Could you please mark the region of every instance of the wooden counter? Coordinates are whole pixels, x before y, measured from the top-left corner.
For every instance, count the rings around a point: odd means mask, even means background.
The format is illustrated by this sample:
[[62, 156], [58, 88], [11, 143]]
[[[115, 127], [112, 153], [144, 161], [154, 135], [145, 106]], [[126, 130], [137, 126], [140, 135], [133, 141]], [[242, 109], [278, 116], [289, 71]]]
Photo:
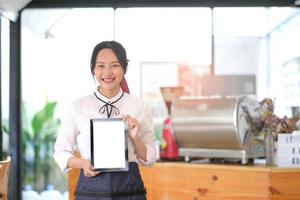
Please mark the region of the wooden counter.
[[[150, 200], [270, 200], [300, 200], [300, 168], [274, 168], [262, 166], [217, 165], [209, 164], [175, 163], [171, 162], [156, 163], [152, 168], [140, 167], [141, 172], [147, 192], [147, 199]], [[69, 177], [69, 183], [70, 199], [74, 199], [73, 195], [78, 175], [78, 170], [71, 170]]]

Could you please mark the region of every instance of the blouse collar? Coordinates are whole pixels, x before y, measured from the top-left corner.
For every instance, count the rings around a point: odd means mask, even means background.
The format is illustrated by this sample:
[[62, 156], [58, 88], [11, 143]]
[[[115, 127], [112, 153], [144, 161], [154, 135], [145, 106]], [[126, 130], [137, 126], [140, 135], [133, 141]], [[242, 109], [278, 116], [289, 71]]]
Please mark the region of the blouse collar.
[[108, 103], [114, 102], [115, 101], [120, 98], [123, 94], [123, 89], [122, 91], [121, 87], [118, 93], [118, 94], [111, 98], [110, 99], [101, 94], [98, 90], [98, 87], [95, 92], [95, 95], [100, 99], [103, 101], [107, 102]]

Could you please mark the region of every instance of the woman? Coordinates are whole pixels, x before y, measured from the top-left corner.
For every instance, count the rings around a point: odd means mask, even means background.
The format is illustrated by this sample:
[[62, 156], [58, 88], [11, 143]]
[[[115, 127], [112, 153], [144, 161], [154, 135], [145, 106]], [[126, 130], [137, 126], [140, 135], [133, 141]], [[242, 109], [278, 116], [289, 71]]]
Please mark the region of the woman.
[[[75, 194], [77, 200], [98, 200], [103, 199], [107, 200], [112, 199], [125, 200], [142, 200], [146, 199], [146, 193], [139, 173], [138, 164], [146, 166], [151, 166], [156, 160], [155, 140], [154, 138], [151, 111], [142, 100], [132, 96], [122, 90], [127, 90], [124, 75], [126, 73], [128, 61], [124, 47], [119, 43], [115, 41], [105, 41], [98, 44], [94, 49], [91, 58], [91, 73], [99, 85], [94, 93], [73, 102], [67, 115], [62, 122], [61, 128], [58, 134], [54, 149], [54, 158], [63, 171], [73, 168], [80, 168], [81, 171]], [[90, 145], [90, 118], [122, 118], [128, 127], [128, 134], [129, 138], [128, 145], [128, 150], [129, 170], [124, 172], [97, 172], [91, 164]], [[73, 154], [75, 145], [78, 149], [82, 158], [75, 157]], [[125, 88], [121, 87], [125, 82]]]

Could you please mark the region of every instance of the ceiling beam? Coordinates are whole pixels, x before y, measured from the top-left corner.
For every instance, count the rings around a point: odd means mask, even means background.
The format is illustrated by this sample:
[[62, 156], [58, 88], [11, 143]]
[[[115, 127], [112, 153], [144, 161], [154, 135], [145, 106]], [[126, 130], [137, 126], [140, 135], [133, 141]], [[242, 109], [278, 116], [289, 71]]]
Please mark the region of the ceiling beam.
[[27, 8], [45, 8], [80, 7], [295, 7], [295, 0], [225, 0], [227, 1], [221, 0], [34, 0], [28, 4]]

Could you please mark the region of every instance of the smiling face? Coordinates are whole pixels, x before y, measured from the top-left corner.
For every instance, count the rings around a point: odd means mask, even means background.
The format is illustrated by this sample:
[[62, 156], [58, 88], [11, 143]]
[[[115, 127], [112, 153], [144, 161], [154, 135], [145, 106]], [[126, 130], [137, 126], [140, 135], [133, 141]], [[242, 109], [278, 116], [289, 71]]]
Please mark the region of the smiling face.
[[100, 93], [108, 98], [112, 98], [113, 97], [119, 92], [120, 88], [120, 84], [125, 72], [118, 60], [116, 56], [112, 50], [108, 48], [106, 48], [99, 51], [96, 58], [96, 62], [93, 71], [93, 73], [96, 79], [99, 84], [99, 89], [98, 89]]

